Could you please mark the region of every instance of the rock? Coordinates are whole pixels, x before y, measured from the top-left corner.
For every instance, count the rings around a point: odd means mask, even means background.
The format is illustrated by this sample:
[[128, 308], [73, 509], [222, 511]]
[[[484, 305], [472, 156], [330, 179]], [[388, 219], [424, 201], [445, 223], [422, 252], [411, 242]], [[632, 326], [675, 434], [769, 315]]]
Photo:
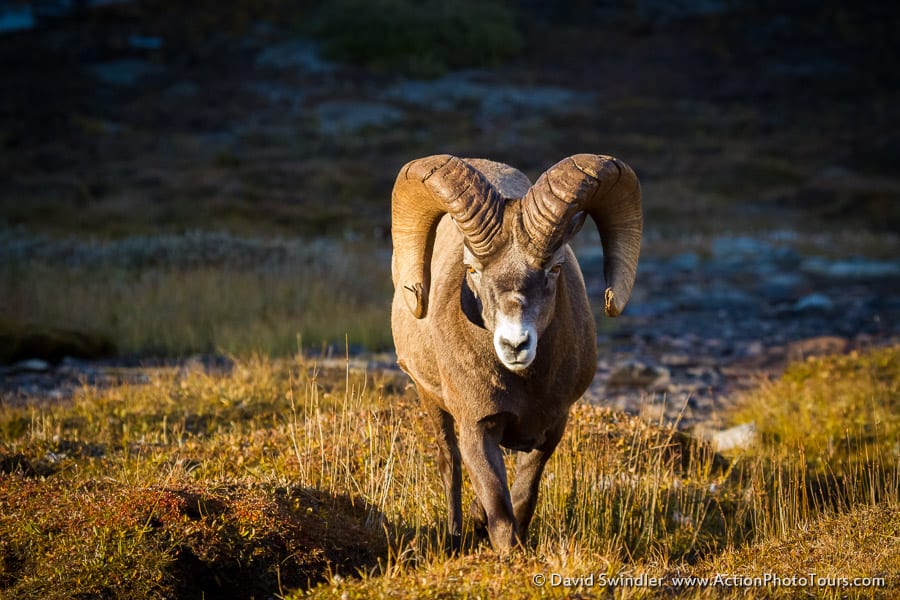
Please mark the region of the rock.
[[793, 309], [796, 312], [830, 312], [835, 307], [833, 302], [827, 295], [820, 293], [813, 293], [801, 298], [794, 304]]
[[865, 259], [860, 257], [831, 261], [821, 257], [812, 257], [802, 262], [800, 268], [803, 272], [827, 278], [858, 279], [900, 277], [900, 261], [880, 261]]
[[696, 357], [692, 355], [686, 354], [667, 352], [669, 353], [663, 353], [660, 357], [660, 362], [669, 367], [683, 367], [696, 364]]
[[319, 121], [319, 131], [326, 135], [334, 135], [353, 134], [368, 128], [385, 128], [402, 121], [405, 115], [403, 111], [384, 103], [363, 101], [331, 101], [320, 104], [316, 111]]
[[44, 373], [50, 371], [50, 364], [44, 360], [38, 359], [28, 359], [16, 363], [11, 367], [10, 371], [16, 373]]
[[724, 452], [747, 449], [756, 443], [757, 437], [756, 429], [754, 423], [745, 423], [724, 430], [714, 431], [706, 433], [704, 437], [708, 440], [717, 452]]
[[608, 387], [627, 387], [650, 388], [659, 389], [670, 383], [670, 372], [666, 367], [649, 365], [639, 361], [630, 361], [613, 369], [607, 381]]

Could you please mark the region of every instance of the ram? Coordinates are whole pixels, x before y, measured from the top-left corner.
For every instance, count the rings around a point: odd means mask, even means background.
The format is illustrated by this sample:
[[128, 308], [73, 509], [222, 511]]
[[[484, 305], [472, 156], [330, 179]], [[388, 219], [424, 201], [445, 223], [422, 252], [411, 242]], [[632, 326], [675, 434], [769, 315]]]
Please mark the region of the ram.
[[[421, 401], [436, 428], [439, 466], [447, 499], [449, 535], [457, 548], [462, 534], [461, 463], [466, 465], [476, 496], [471, 513], [477, 525], [486, 527], [493, 549], [505, 554], [524, 541], [536, 506], [541, 473], [564, 433], [571, 405], [584, 393], [595, 375], [597, 357], [595, 325], [580, 268], [568, 243], [590, 214], [599, 230], [604, 256], [606, 314], [617, 317], [630, 297], [640, 250], [642, 219], [640, 184], [631, 168], [615, 158], [582, 153], [562, 160], [542, 174], [533, 186], [524, 174], [506, 164], [439, 154], [411, 161], [400, 170], [392, 194], [393, 283], [392, 328], [399, 366], [413, 379]], [[515, 482], [509, 488], [502, 447], [518, 451]]]

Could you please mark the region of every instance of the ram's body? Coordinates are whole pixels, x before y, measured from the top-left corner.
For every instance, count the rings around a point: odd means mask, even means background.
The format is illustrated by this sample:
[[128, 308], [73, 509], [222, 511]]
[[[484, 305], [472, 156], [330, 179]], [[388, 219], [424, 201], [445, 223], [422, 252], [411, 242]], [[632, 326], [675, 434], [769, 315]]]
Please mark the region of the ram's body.
[[569, 408], [583, 393], [592, 381], [597, 361], [595, 326], [578, 262], [570, 248], [558, 283], [555, 316], [539, 340], [535, 360], [523, 373], [515, 373], [506, 368], [495, 354], [492, 333], [463, 313], [462, 290], [466, 273], [463, 263], [463, 237], [449, 217], [444, 217], [437, 230], [431, 270], [432, 274], [430, 301], [431, 309], [423, 319], [416, 319], [406, 307], [400, 295], [395, 296], [392, 311], [392, 325], [400, 366], [412, 377], [424, 400], [436, 402], [454, 417], [460, 427], [505, 414], [509, 416], [501, 443], [512, 450], [530, 451], [542, 443], [548, 430], [566, 419]]
[[[476, 496], [472, 512], [477, 523], [485, 525], [494, 548], [505, 553], [523, 541], [535, 509], [541, 473], [564, 433], [569, 409], [589, 385], [595, 372], [597, 356], [594, 321], [580, 269], [568, 242], [589, 214], [600, 229], [608, 287], [604, 298], [607, 315], [617, 316], [630, 296], [639, 253], [642, 222], [639, 184], [631, 168], [610, 157], [584, 154], [567, 158], [544, 173], [534, 185], [520, 172], [504, 164], [479, 159], [465, 160], [446, 155], [428, 157], [407, 163], [398, 176], [392, 199], [393, 278], [395, 293], [392, 309], [392, 327], [399, 365], [410, 375], [435, 426], [439, 465], [448, 502], [448, 528], [457, 545], [462, 531], [461, 496], [461, 464], [466, 464]], [[508, 485], [502, 447], [520, 451], [513, 488]]]

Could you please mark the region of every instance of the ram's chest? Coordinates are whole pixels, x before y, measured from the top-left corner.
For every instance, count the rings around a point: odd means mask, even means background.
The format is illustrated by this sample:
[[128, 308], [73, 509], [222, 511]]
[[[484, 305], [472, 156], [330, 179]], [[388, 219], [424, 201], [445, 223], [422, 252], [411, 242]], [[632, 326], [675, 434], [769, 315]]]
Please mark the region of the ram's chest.
[[510, 412], [511, 416], [506, 424], [501, 442], [503, 446], [513, 450], [529, 451], [544, 444], [548, 431], [555, 428], [558, 422], [567, 418], [570, 402], [542, 402], [537, 399], [525, 397], [514, 410]]

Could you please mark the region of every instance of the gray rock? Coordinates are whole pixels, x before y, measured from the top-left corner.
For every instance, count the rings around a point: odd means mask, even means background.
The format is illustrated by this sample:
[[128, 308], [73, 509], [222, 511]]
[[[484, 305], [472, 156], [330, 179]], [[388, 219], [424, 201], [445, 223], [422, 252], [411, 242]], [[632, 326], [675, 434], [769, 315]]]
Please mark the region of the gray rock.
[[49, 371], [50, 367], [49, 363], [41, 359], [29, 359], [27, 360], [21, 361], [14, 364], [11, 369], [12, 372], [21, 373], [43, 373]]
[[757, 433], [754, 423], [745, 423], [724, 430], [704, 432], [703, 437], [708, 440], [717, 452], [726, 452], [747, 449], [757, 442]]
[[671, 380], [670, 372], [666, 367], [647, 364], [639, 361], [629, 361], [613, 369], [607, 381], [607, 385], [611, 387], [631, 387], [659, 389], [665, 387]]
[[385, 128], [404, 120], [404, 112], [390, 105], [378, 102], [356, 101], [331, 101], [319, 105], [316, 111], [319, 122], [319, 131], [326, 135], [333, 135], [352, 134], [368, 128]]
[[877, 261], [858, 257], [854, 258], [832, 261], [819, 257], [813, 257], [801, 262], [801, 271], [814, 275], [832, 278], [854, 279], [900, 277], [900, 261]]
[[821, 293], [812, 293], [801, 298], [794, 304], [793, 309], [796, 312], [828, 312], [834, 309], [834, 303], [829, 297]]

